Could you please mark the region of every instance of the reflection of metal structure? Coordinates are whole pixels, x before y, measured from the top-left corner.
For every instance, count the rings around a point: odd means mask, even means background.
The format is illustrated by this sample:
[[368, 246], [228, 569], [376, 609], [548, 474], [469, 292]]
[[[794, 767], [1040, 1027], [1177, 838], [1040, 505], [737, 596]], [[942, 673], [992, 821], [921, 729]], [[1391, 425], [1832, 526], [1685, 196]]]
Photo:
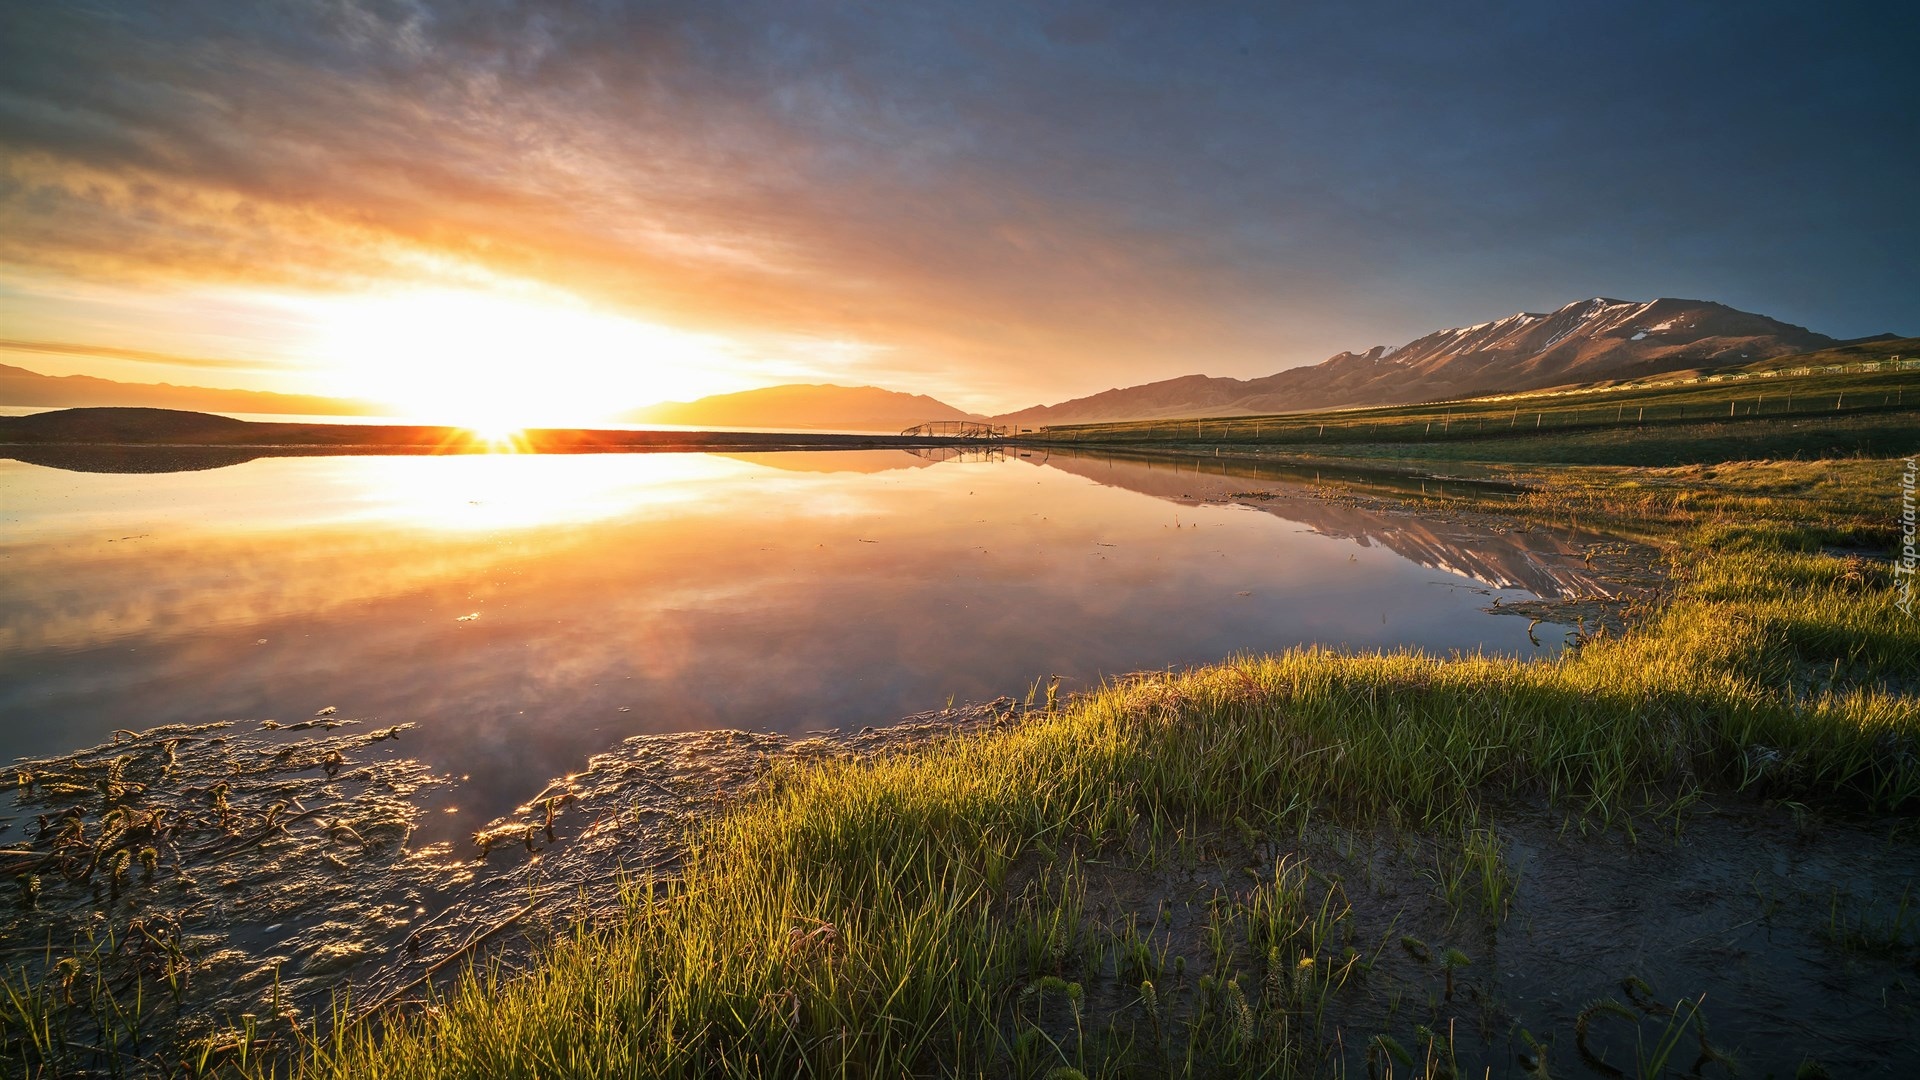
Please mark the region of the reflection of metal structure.
[[1005, 438], [1006, 428], [984, 423], [967, 421], [936, 421], [913, 426], [902, 431], [902, 436], [926, 436], [984, 440]]
[[1004, 448], [997, 444], [984, 446], [976, 445], [952, 445], [908, 448], [907, 452], [921, 458], [936, 462], [960, 461], [967, 462], [1004, 461]]

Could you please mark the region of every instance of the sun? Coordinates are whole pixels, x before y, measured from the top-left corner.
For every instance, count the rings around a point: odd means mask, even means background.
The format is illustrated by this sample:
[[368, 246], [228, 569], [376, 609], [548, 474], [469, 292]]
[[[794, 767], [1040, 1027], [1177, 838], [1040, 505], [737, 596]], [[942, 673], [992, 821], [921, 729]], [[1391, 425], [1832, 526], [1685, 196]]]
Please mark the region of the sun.
[[502, 422], [469, 422], [462, 425], [473, 438], [492, 452], [517, 452], [521, 449], [525, 426]]
[[622, 410], [661, 400], [701, 396], [729, 379], [738, 362], [725, 339], [678, 330], [601, 311], [562, 293], [504, 293], [436, 289], [327, 300], [313, 313], [314, 339], [307, 350], [336, 393], [383, 402], [413, 421], [464, 426], [485, 440], [508, 443], [524, 428], [576, 426], [614, 420]]

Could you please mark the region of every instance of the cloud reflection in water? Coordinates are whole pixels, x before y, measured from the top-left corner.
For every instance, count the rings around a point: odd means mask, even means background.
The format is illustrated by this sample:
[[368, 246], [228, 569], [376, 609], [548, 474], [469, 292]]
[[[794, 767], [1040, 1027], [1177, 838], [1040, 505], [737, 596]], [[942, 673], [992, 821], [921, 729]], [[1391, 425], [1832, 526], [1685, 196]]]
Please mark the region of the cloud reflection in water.
[[786, 731], [877, 723], [944, 703], [1022, 694], [1036, 677], [1060, 672], [1082, 688], [1102, 676], [1304, 644], [1530, 652], [1521, 620], [1484, 616], [1482, 580], [1541, 591], [1564, 584], [1567, 558], [1551, 538], [1502, 536], [1299, 498], [1248, 509], [1177, 501], [1198, 479], [1131, 461], [1013, 459], [932, 464], [897, 451], [788, 455], [264, 459], [225, 469], [161, 475], [72, 474], [0, 462], [10, 513], [0, 540], [0, 740], [9, 754], [45, 754], [104, 739], [114, 728], [215, 719], [299, 718], [327, 704], [387, 723], [418, 722], [403, 750], [470, 779], [461, 808], [484, 818], [624, 735], [728, 726]]

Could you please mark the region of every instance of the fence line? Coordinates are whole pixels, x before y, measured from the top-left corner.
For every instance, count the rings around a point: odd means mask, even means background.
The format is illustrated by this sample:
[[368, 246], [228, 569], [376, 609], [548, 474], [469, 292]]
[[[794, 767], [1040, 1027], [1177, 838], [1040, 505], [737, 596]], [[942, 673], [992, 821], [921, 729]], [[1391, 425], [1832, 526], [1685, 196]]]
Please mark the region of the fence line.
[[[1823, 390], [1816, 394], [1804, 394], [1785, 388], [1727, 401], [1633, 404], [1635, 417], [1625, 417], [1628, 402], [1617, 402], [1613, 416], [1606, 416], [1604, 403], [1528, 409], [1524, 404], [1591, 390], [1467, 400], [1464, 405], [1500, 400], [1514, 405], [1502, 414], [1482, 409], [1460, 416], [1445, 402], [1399, 407], [1424, 410], [1413, 415], [1332, 421], [1315, 415], [1295, 421], [1276, 416], [1182, 419], [1118, 425], [1079, 425], [1040, 429], [1039, 435], [1064, 441], [1131, 442], [1172, 441], [1311, 442], [1419, 441], [1523, 432], [1635, 425], [1680, 421], [1816, 415], [1903, 406], [1902, 391]], [[1920, 370], [1920, 358], [1894, 358], [1884, 361], [1742, 373], [1726, 377], [1710, 376], [1651, 385], [1602, 388], [1608, 390], [1658, 390], [1673, 386], [1795, 375]]]

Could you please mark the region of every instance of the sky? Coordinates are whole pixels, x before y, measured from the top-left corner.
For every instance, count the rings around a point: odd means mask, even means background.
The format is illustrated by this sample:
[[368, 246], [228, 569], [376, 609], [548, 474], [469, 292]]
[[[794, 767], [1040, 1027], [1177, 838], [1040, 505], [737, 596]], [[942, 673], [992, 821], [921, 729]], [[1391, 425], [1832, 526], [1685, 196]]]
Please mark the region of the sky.
[[423, 409], [440, 400], [506, 404], [551, 418], [792, 381], [880, 385], [994, 412], [1187, 373], [1248, 377], [1587, 296], [1709, 298], [1841, 337], [1919, 331], [1920, 83], [1910, 72], [1920, 7], [1888, 4], [1691, 4], [880, 3], [291, 1], [273, 3], [0, 0], [0, 362], [56, 374], [349, 395]]

